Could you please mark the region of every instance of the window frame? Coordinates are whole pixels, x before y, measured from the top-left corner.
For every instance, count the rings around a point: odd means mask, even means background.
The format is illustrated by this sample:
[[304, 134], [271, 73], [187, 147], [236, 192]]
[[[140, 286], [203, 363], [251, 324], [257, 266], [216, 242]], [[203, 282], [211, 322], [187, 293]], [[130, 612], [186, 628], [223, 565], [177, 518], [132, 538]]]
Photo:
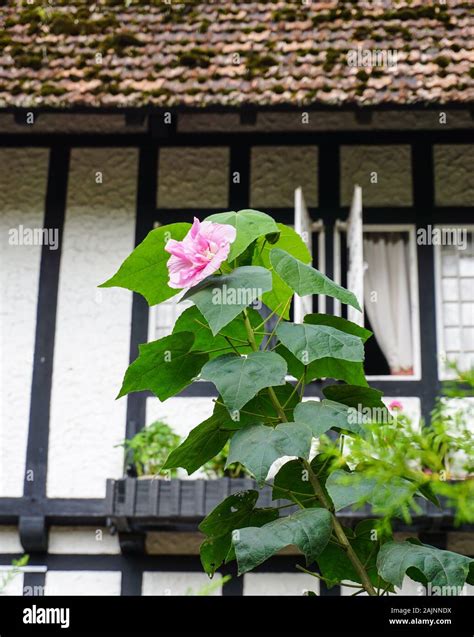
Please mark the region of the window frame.
[[[418, 262], [416, 238], [416, 224], [363, 224], [363, 233], [378, 232], [408, 232], [410, 287], [412, 318], [411, 322], [413, 350], [413, 375], [391, 375], [379, 374], [366, 376], [368, 381], [388, 381], [392, 382], [421, 381], [422, 377], [420, 324], [419, 293]], [[346, 232], [346, 222], [336, 221], [333, 232], [334, 270], [334, 281], [340, 285], [342, 272], [341, 259], [341, 232]], [[341, 302], [334, 301], [334, 315], [341, 316]]]
[[[437, 363], [438, 379], [441, 381], [452, 380], [455, 376], [447, 372], [444, 364], [446, 360], [446, 352], [444, 346], [444, 319], [443, 315], [442, 268], [441, 257], [443, 245], [433, 245], [435, 297], [435, 311], [436, 333], [437, 355]], [[469, 232], [474, 233], [474, 224], [444, 224], [435, 224], [432, 229], [441, 229], [445, 228], [454, 229], [465, 229]]]

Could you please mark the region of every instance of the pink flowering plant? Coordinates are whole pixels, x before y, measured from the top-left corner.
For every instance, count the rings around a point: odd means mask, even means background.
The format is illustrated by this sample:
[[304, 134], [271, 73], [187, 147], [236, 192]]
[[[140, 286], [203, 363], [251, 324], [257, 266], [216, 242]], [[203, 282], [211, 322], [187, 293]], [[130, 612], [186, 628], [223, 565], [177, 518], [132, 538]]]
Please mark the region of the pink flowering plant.
[[[375, 468], [385, 466], [384, 458], [373, 454], [366, 472], [364, 458], [350, 462], [350, 446], [374, 427], [393, 426], [393, 418], [381, 399], [381, 392], [369, 387], [364, 374], [364, 344], [371, 332], [343, 318], [317, 313], [307, 314], [300, 325], [290, 321], [293, 296], [326, 295], [360, 310], [356, 296], [311, 266], [311, 256], [302, 238], [292, 228], [275, 222], [268, 214], [254, 210], [214, 214], [201, 221], [176, 223], [153, 229], [103, 287], [119, 286], [141, 294], [152, 307], [183, 291], [182, 298], [193, 304], [178, 317], [171, 335], [140, 346], [138, 358], [127, 369], [118, 398], [133, 392], [150, 391], [164, 402], [198, 379], [214, 383], [217, 395], [211, 417], [198, 425], [168, 457], [163, 469], [184, 468], [190, 475], [217, 456], [228, 445], [228, 465], [238, 462], [255, 478], [255, 489], [233, 493], [203, 520], [199, 528], [207, 536], [200, 549], [203, 568], [211, 577], [222, 564], [236, 559], [240, 574], [250, 571], [288, 545], [294, 545], [306, 556], [306, 570], [329, 586], [344, 583], [372, 596], [387, 594], [400, 586], [406, 574], [422, 584], [462, 588], [466, 582], [474, 583], [474, 560], [421, 543], [417, 540], [394, 541], [389, 520], [402, 514], [406, 517], [419, 499], [439, 505], [432, 474], [408, 465], [400, 469], [391, 481], [377, 479]], [[374, 516], [349, 529], [340, 521], [345, 509], [369, 503]], [[323, 400], [304, 400], [306, 386], [317, 379], [334, 379], [323, 387]], [[258, 507], [259, 490], [269, 484], [276, 506]]]

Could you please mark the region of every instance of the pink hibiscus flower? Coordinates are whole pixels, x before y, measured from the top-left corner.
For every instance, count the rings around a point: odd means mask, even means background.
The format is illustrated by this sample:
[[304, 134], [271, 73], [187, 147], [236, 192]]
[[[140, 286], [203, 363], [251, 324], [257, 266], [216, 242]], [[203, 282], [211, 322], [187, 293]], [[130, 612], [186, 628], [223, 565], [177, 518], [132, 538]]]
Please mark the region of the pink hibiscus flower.
[[394, 410], [399, 410], [399, 411], [403, 410], [403, 406], [401, 402], [397, 400], [393, 400], [389, 405], [389, 409]]
[[236, 240], [236, 230], [233, 226], [205, 221], [201, 222], [195, 217], [192, 227], [182, 241], [178, 241], [171, 239], [166, 243], [165, 250], [172, 255], [167, 262], [170, 277], [168, 283], [171, 288], [180, 289], [192, 287], [216, 271], [229, 254], [231, 244]]

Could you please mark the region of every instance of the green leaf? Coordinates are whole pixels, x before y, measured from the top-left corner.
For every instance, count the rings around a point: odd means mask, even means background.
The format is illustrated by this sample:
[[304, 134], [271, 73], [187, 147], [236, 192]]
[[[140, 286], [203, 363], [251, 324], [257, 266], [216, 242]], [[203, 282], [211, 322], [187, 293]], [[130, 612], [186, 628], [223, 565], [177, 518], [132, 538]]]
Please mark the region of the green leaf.
[[[287, 462], [282, 466], [276, 475], [273, 482], [272, 500], [281, 499], [292, 501], [304, 507], [318, 507], [319, 504], [309, 480], [308, 472], [304, 467], [300, 459], [296, 459]], [[332, 457], [326, 454], [318, 454], [311, 462], [311, 468], [317, 474], [324, 492], [328, 495], [325, 488], [325, 482], [329, 473], [332, 461]]]
[[304, 319], [304, 323], [315, 325], [325, 325], [358, 337], [365, 343], [373, 334], [371, 331], [352, 322], [341, 317], [326, 314], [314, 313], [305, 315]]
[[329, 357], [349, 361], [364, 361], [364, 348], [360, 338], [328, 326], [320, 325], [296, 324], [284, 322], [279, 325], [276, 332], [277, 337], [290, 352], [302, 363], [307, 365], [316, 360]]
[[283, 224], [277, 224], [280, 232], [279, 238], [273, 245], [269, 242], [268, 237], [262, 237], [257, 240], [254, 252], [253, 263], [272, 270], [272, 289], [263, 295], [262, 300], [267, 307], [283, 318], [288, 319], [290, 315], [290, 305], [289, 301], [293, 295], [293, 291], [274, 270], [270, 258], [270, 254], [273, 249], [276, 248], [286, 251], [304, 263], [311, 263], [311, 255], [308, 250], [300, 235], [291, 228]]
[[194, 343], [194, 334], [187, 332], [168, 336], [153, 342], [139, 345], [139, 356], [127, 369], [118, 398], [132, 392], [150, 390], [162, 401], [178, 393], [193, 381], [209, 358], [207, 354], [191, 351]]
[[348, 290], [338, 285], [326, 276], [311, 266], [304, 264], [303, 262], [284, 251], [279, 249], [273, 249], [270, 254], [270, 259], [273, 266], [278, 275], [300, 296], [304, 296], [314, 294], [320, 294], [330, 296], [361, 311], [359, 304], [354, 294]]
[[205, 534], [212, 537], [218, 537], [230, 532], [236, 528], [246, 519], [254, 508], [259, 496], [257, 490], [249, 490], [236, 493], [228, 497], [222, 502], [210, 513], [209, 513], [199, 525], [199, 530]]
[[460, 595], [463, 586], [469, 578], [469, 572], [474, 570], [474, 560], [450, 551], [442, 550], [426, 544], [416, 544], [407, 541], [403, 542], [389, 542], [383, 545], [379, 553], [377, 561], [377, 567], [380, 574], [384, 579], [398, 587], [402, 585], [405, 574], [423, 584], [431, 583], [432, 586], [445, 587], [460, 587], [453, 591], [441, 593], [447, 595], [451, 594]]
[[364, 411], [367, 411], [367, 422], [389, 422], [391, 417], [389, 412], [381, 399], [383, 392], [369, 387], [365, 387], [354, 385], [331, 385], [326, 387], [322, 390], [325, 397], [333, 401], [345, 404], [358, 410], [365, 416]]
[[331, 358], [324, 358], [314, 361], [306, 366], [302, 363], [285, 347], [280, 342], [274, 351], [284, 358], [288, 365], [288, 373], [297, 379], [301, 378], [306, 367], [305, 384], [315, 379], [320, 379], [331, 378], [355, 385], [368, 386], [365, 376], [363, 362], [354, 362]]
[[176, 295], [180, 290], [168, 287], [169, 275], [167, 267], [167, 262], [170, 256], [164, 249], [167, 242], [170, 238], [180, 241], [185, 237], [192, 225], [188, 223], [175, 223], [152, 230], [127, 258], [120, 267], [116, 274], [99, 286], [104, 288], [111, 287], [121, 287], [139, 293], [144, 296], [150, 306], [160, 303]]
[[182, 444], [171, 452], [162, 468], [164, 470], [179, 467], [185, 468], [189, 475], [193, 473], [208, 461], [216, 456], [222, 449], [232, 434], [233, 430], [238, 429], [242, 425], [233, 421], [226, 410], [221, 411], [215, 408], [212, 416], [195, 427], [189, 434]]
[[188, 299], [196, 305], [204, 316], [211, 328], [213, 336], [217, 334], [221, 329], [227, 325], [244, 309], [250, 305], [266, 291], [271, 290], [271, 273], [266, 269], [255, 266], [242, 266], [225, 275], [210, 276], [196, 286], [192, 288], [184, 295], [182, 300]]
[[310, 450], [312, 437], [310, 429], [304, 425], [293, 423], [282, 423], [274, 428], [260, 424], [250, 425], [241, 429], [232, 437], [227, 462], [227, 466], [236, 461], [244, 465], [255, 477], [259, 484], [263, 484], [274, 461], [284, 456], [296, 456], [304, 458], [308, 458]]
[[308, 401], [302, 402], [294, 409], [294, 420], [298, 423], [302, 423], [311, 428], [313, 436], [316, 438], [323, 434], [330, 429], [342, 430], [360, 434], [363, 430], [357, 420], [357, 415], [354, 410], [342, 404], [327, 400], [321, 401]]
[[374, 478], [366, 476], [361, 472], [349, 472], [338, 470], [331, 473], [326, 482], [326, 487], [336, 511], [355, 504], [359, 505], [368, 502], [372, 505], [374, 513], [398, 510], [400, 503], [404, 502], [414, 494], [416, 487], [409, 481], [395, 476], [389, 484], [378, 481]]
[[236, 493], [228, 497], [206, 516], [199, 526], [199, 530], [208, 537], [201, 546], [200, 552], [201, 556], [201, 561], [206, 572], [211, 576], [224, 560], [228, 561], [233, 558], [232, 535], [233, 530], [251, 525], [261, 526], [278, 518], [279, 513], [277, 509], [272, 508], [266, 509], [254, 509], [259, 496], [258, 492], [254, 490], [249, 490]]
[[201, 563], [205, 572], [211, 577], [213, 576], [221, 564], [226, 561], [226, 558], [232, 546], [232, 533], [227, 534], [219, 537], [211, 537], [204, 540], [200, 547], [200, 555]]
[[[173, 334], [181, 332], [190, 332], [194, 333], [195, 338], [192, 351], [199, 351], [209, 353], [209, 358], [212, 359], [225, 354], [223, 347], [230, 351], [234, 351], [227, 339], [231, 340], [234, 347], [242, 354], [253, 352], [252, 346], [239, 342], [248, 340], [244, 322], [238, 317], [233, 320], [214, 337], [208, 323], [204, 317], [196, 306], [192, 306], [187, 309], [178, 317], [173, 330]], [[248, 312], [249, 320], [254, 330], [262, 322], [262, 318], [258, 312], [249, 307]], [[255, 339], [258, 346], [263, 339], [263, 331], [255, 333]]]
[[201, 377], [214, 383], [221, 395], [223, 400], [230, 412], [240, 409], [263, 388], [284, 384], [287, 369], [286, 362], [277, 353], [258, 351], [242, 357], [230, 354], [209, 361], [202, 369]]
[[278, 232], [278, 228], [273, 218], [262, 212], [250, 209], [245, 209], [237, 212], [232, 211], [214, 214], [205, 219], [208, 221], [230, 225], [236, 228], [237, 234], [235, 241], [231, 246], [227, 261], [232, 261], [238, 256], [254, 241], [259, 237], [268, 233], [273, 233]]
[[305, 556], [307, 564], [313, 562], [325, 547], [331, 535], [332, 526], [330, 513], [325, 509], [312, 508], [299, 511], [285, 518], [280, 518], [260, 528], [251, 527], [241, 529], [233, 534], [233, 541], [238, 567], [239, 575], [248, 572], [266, 560], [284, 547], [291, 545], [297, 546]]
[[[344, 529], [354, 551], [364, 566], [373, 585], [385, 589], [388, 584], [380, 578], [376, 566], [377, 556], [382, 544], [392, 539], [391, 535], [382, 528], [379, 521], [369, 519], [361, 522], [356, 526], [354, 532], [350, 529]], [[345, 551], [339, 546], [329, 542], [317, 559], [318, 565], [324, 578], [326, 578], [329, 588], [343, 581], [361, 582], [360, 576], [354, 568]], [[393, 586], [389, 586], [388, 590], [393, 590]]]
[[[250, 424], [261, 423], [259, 422], [275, 425], [281, 419], [266, 389], [259, 392], [252, 400], [247, 403], [239, 410], [232, 411], [232, 421], [238, 423], [238, 427]], [[283, 408], [288, 421], [293, 421], [293, 410], [299, 401], [299, 397], [292, 384], [287, 383], [284, 385], [274, 387], [274, 391], [280, 404]], [[221, 402], [220, 396], [215, 408], [215, 413], [219, 414], [223, 413], [222, 420], [230, 419], [228, 410]]]

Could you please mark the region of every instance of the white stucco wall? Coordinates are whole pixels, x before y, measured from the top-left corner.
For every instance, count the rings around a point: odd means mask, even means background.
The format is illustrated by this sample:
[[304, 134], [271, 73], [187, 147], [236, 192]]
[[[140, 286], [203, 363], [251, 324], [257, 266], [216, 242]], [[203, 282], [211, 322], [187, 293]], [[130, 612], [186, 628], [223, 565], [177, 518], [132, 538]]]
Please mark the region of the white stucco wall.
[[340, 152], [341, 190], [341, 204], [345, 206], [350, 205], [353, 195], [354, 185], [358, 183], [362, 188], [363, 206], [412, 206], [412, 182], [411, 153], [409, 145], [397, 145], [375, 146], [362, 145], [360, 146], [342, 146]]
[[474, 206], [474, 145], [465, 144], [459, 145], [435, 145], [433, 149], [435, 168], [435, 203], [439, 206]]
[[23, 493], [34, 349], [41, 245], [9, 245], [9, 231], [22, 225], [26, 229], [42, 228], [44, 220], [44, 208], [47, 179], [49, 152], [45, 149], [0, 149], [0, 152], [0, 349], [0, 496], [20, 497]]
[[[144, 572], [142, 582], [142, 595], [147, 596], [165, 596], [196, 595], [201, 593], [211, 585], [221, 580], [222, 576], [217, 573], [211, 581], [205, 573], [197, 572]], [[221, 586], [211, 590], [208, 594], [213, 596], [217, 596], [222, 594]]]
[[314, 146], [256, 146], [251, 149], [251, 192], [250, 197], [251, 207], [265, 209], [275, 207], [294, 207], [294, 191], [300, 185], [303, 189], [305, 199], [307, 206], [317, 206], [318, 198], [318, 149]]
[[[118, 288], [99, 290], [96, 286], [110, 277], [133, 249], [135, 221], [137, 166], [137, 151], [132, 149], [106, 148], [102, 149], [74, 149], [72, 153], [59, 288], [51, 409], [47, 490], [49, 497], [104, 497], [106, 478], [118, 478], [122, 473], [123, 450], [115, 447], [123, 438], [125, 433], [126, 399], [115, 401], [125, 371], [128, 365], [132, 293]], [[103, 173], [103, 184], [97, 184], [95, 178], [97, 170]]]
[[173, 208], [186, 207], [206, 209], [206, 207], [221, 207], [224, 211], [228, 206], [229, 148], [223, 147], [165, 147], [160, 149], [158, 175], [158, 208]]
[[21, 545], [19, 535], [18, 528], [13, 526], [0, 526], [0, 554], [18, 553], [22, 553], [23, 549]]
[[46, 573], [45, 584], [45, 596], [64, 596], [68, 595], [75, 596], [88, 595], [92, 596], [115, 595], [120, 595], [121, 587], [121, 572], [111, 571], [87, 571], [50, 571]]
[[319, 582], [316, 578], [304, 573], [247, 573], [244, 576], [243, 595], [248, 596], [269, 596], [273, 595], [280, 596], [301, 596], [307, 591], [312, 591], [319, 595]]
[[120, 554], [120, 548], [117, 535], [112, 536], [108, 528], [82, 527], [68, 527], [52, 526], [49, 530], [49, 537], [48, 552], [54, 554], [81, 554], [85, 555], [100, 554]]
[[23, 596], [23, 587], [24, 577], [23, 573], [17, 573], [10, 579], [5, 571], [0, 571], [0, 585], [2, 589], [0, 593], [0, 599], [2, 595], [3, 596]]

